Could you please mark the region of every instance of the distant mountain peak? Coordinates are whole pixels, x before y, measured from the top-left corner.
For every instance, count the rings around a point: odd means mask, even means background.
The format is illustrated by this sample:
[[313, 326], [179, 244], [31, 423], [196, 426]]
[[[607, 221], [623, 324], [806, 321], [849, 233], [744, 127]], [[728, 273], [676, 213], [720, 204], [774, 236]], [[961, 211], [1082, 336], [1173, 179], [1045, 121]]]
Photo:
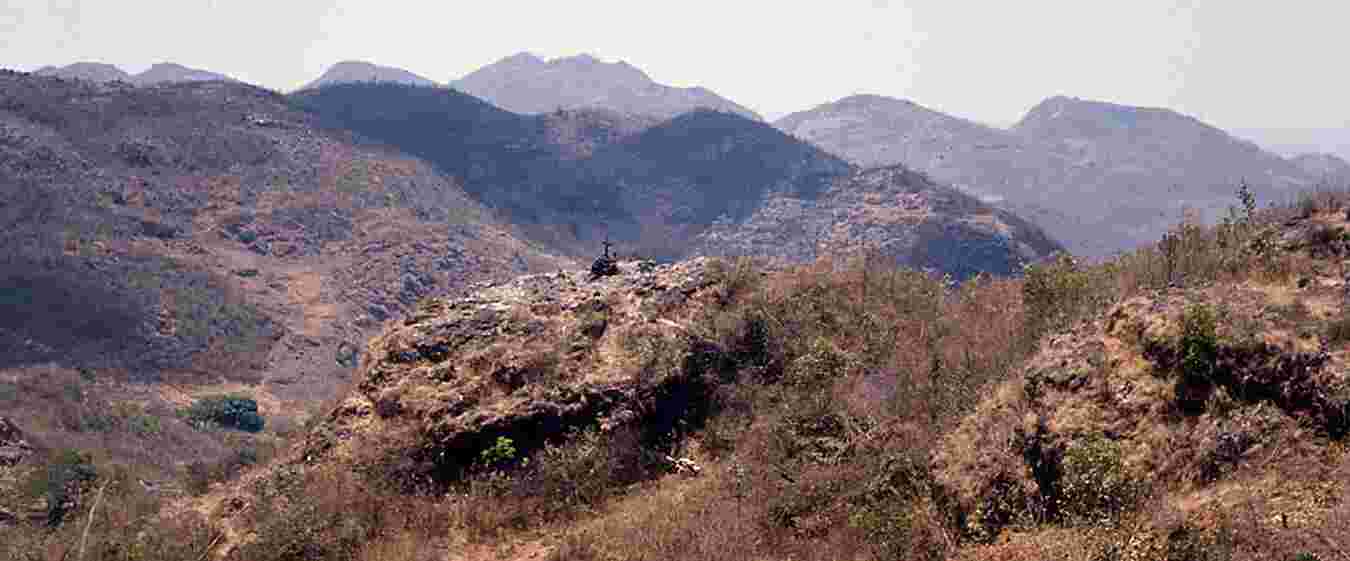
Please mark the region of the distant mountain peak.
[[320, 77], [300, 88], [301, 90], [310, 89], [332, 84], [358, 82], [391, 82], [423, 86], [437, 86], [441, 85], [434, 81], [401, 68], [378, 65], [367, 61], [355, 60], [343, 60], [329, 67]]
[[508, 111], [526, 114], [546, 113], [560, 108], [599, 107], [626, 113], [668, 118], [698, 107], [710, 107], [733, 112], [758, 120], [763, 119], [751, 110], [724, 98], [703, 87], [680, 88], [657, 83], [641, 69], [626, 61], [606, 62], [591, 53], [582, 53], [545, 60], [527, 52], [512, 55], [472, 72], [451, 84], [455, 88], [486, 100]]
[[876, 96], [852, 96], [777, 120], [776, 127], [865, 166], [899, 162], [988, 201], [995, 201], [1034, 220], [1081, 255], [1103, 256], [1155, 239], [1176, 221], [1179, 200], [1211, 218], [1227, 207], [1238, 180], [1247, 179], [1261, 198], [1271, 198], [1310, 182], [1309, 169], [1337, 170], [1333, 162], [1312, 158], [1292, 163], [1191, 116], [1166, 108], [1137, 106], [1058, 95], [1042, 99], [1011, 129], [992, 128], [901, 100]]
[[227, 81], [236, 81], [223, 74], [192, 68], [174, 62], [161, 62], [153, 64], [150, 68], [143, 72], [131, 77], [132, 82], [138, 85], [152, 85], [168, 83], [173, 83], [222, 80]]
[[45, 66], [34, 71], [33, 75], [52, 76], [68, 79], [81, 79], [95, 82], [130, 81], [131, 75], [114, 65], [105, 63], [91, 62], [77, 62], [64, 66]]
[[132, 75], [111, 64], [91, 62], [78, 62], [62, 67], [46, 66], [35, 71], [34, 74], [60, 77], [70, 79], [79, 79], [97, 82], [123, 81], [142, 86], [170, 83], [223, 80], [236, 81], [223, 74], [188, 67], [181, 64], [166, 61], [154, 64], [143, 72]]

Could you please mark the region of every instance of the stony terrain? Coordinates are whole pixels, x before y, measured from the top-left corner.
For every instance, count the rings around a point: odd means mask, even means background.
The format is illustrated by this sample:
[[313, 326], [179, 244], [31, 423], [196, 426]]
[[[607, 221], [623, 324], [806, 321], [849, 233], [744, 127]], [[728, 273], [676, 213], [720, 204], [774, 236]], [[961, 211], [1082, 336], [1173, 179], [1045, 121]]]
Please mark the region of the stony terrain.
[[680, 88], [663, 85], [654, 81], [643, 71], [623, 61], [606, 63], [588, 54], [545, 60], [529, 53], [518, 53], [477, 70], [450, 83], [452, 87], [488, 101], [508, 111], [527, 114], [547, 113], [558, 109], [599, 108], [630, 114], [667, 118], [699, 108], [712, 109], [731, 112], [756, 120], [762, 120], [756, 113], [701, 87]]
[[[390, 326], [366, 345], [353, 388], [280, 463], [242, 484], [222, 487], [204, 500], [211, 503], [254, 505], [252, 489], [304, 479], [306, 472], [335, 469], [371, 473], [397, 483], [407, 494], [443, 493], [500, 438], [510, 438], [522, 455], [560, 441], [573, 430], [598, 425], [605, 431], [633, 429], [652, 435], [665, 434], [691, 409], [703, 407], [721, 350], [696, 335], [688, 324], [711, 293], [720, 270], [706, 258], [665, 265], [644, 261], [619, 261], [612, 275], [598, 277], [585, 270], [568, 270], [524, 276], [505, 282], [476, 283], [463, 297], [425, 299], [408, 317]], [[252, 513], [246, 508], [227, 511], [219, 522], [233, 528], [228, 535], [246, 537]], [[244, 544], [222, 544], [222, 553]]]
[[[837, 324], [832, 344], [817, 339], [784, 365], [745, 354], [776, 335], [716, 337], [736, 287], [809, 278], [809, 273], [728, 269], [728, 261], [700, 259], [666, 265], [619, 261], [611, 277], [574, 269], [476, 285], [465, 297], [429, 300], [370, 342], [353, 391], [299, 444], [269, 469], [217, 489], [193, 504], [223, 505], [208, 512], [225, 536], [216, 551], [227, 559], [259, 553], [282, 542], [249, 532], [249, 523], [302, 487], [298, 482], [334, 470], [392, 482], [406, 500], [478, 509], [500, 500], [501, 509], [537, 515], [549, 509], [510, 503], [538, 469], [578, 462], [597, 438], [610, 443], [610, 463], [626, 429], [677, 440], [641, 440], [668, 463], [655, 480], [631, 482], [605, 506], [540, 533], [507, 529], [532, 522], [454, 513], [449, 539], [406, 550], [432, 559], [566, 557], [577, 553], [635, 554], [673, 545], [700, 547], [700, 558], [734, 558], [763, 548], [789, 559], [795, 543], [840, 554], [837, 525], [865, 532], [879, 549], [956, 559], [1335, 559], [1348, 545], [1350, 465], [1343, 439], [1350, 433], [1350, 336], [1346, 336], [1344, 259], [1350, 224], [1342, 207], [1262, 225], [1250, 231], [1273, 242], [1281, 263], [1234, 275], [1203, 273], [1193, 261], [1173, 283], [1142, 290], [1048, 332], [1007, 374], [975, 389], [976, 403], [931, 437], [916, 436], [905, 411], [862, 413], [876, 388], [871, 377], [852, 378], [842, 372], [869, 359], [844, 349], [855, 327]], [[829, 295], [807, 289], [778, 308], [761, 300], [756, 312], [782, 324], [785, 345], [807, 316], [829, 323]], [[1067, 302], [1083, 285], [1071, 279], [1093, 273], [1066, 260], [1040, 271], [1059, 279]], [[755, 524], [757, 541], [692, 546], [680, 528], [699, 528], [708, 541], [744, 537], [732, 525]], [[770, 503], [753, 515], [766, 520], [742, 520], [743, 506], [729, 502], [733, 488]], [[975, 282], [943, 297], [989, 305], [1003, 306], [1007, 295], [984, 304]], [[914, 452], [887, 448], [886, 439], [933, 439], [919, 460]], [[503, 472], [485, 471], [507, 441], [512, 446]], [[624, 463], [585, 468], [606, 482]], [[973, 361], [969, 344], [954, 341], [956, 356]], [[895, 526], [870, 526], [881, 509]], [[832, 397], [819, 396], [821, 380], [834, 381]], [[709, 419], [708, 414], [745, 419], [734, 425]], [[975, 326], [958, 337], [994, 336]], [[762, 392], [764, 402], [728, 398]], [[769, 432], [758, 449], [753, 426]], [[982, 312], [990, 321], [1005, 317], [999, 312]]]
[[[974, 547], [961, 559], [1087, 558], [1083, 552], [1110, 547], [1122, 559], [1161, 559], [1207, 551], [1222, 558], [1264, 558], [1271, 551], [1305, 551], [1310, 559], [1334, 559], [1346, 552], [1344, 529], [1350, 521], [1350, 469], [1344, 439], [1350, 428], [1350, 351], [1344, 331], [1347, 282], [1344, 269], [1346, 214], [1339, 209], [1288, 222], [1278, 229], [1279, 249], [1302, 261], [1301, 274], [1266, 276], [1156, 290], [1125, 299], [1063, 332], [1047, 337], [1017, 375], [997, 386], [972, 414], [947, 436], [932, 462], [937, 482], [959, 508], [959, 531], [988, 546]], [[1122, 516], [1129, 520], [1102, 534], [1071, 530]], [[1134, 508], [1145, 509], [1145, 516], [1129, 516]]]
[[837, 178], [818, 198], [775, 193], [742, 221], [720, 221], [698, 236], [700, 251], [712, 255], [773, 256], [789, 262], [803, 262], [860, 248], [897, 264], [946, 272], [961, 280], [983, 272], [1002, 275], [1019, 273], [1023, 264], [1034, 262], [1060, 249], [1059, 244], [1022, 219], [958, 191], [938, 185], [925, 176], [900, 166], [867, 169]]
[[[238, 83], [212, 82], [161, 85], [153, 89], [5, 72], [0, 78], [0, 218], [5, 232], [0, 269], [0, 410], [16, 419], [35, 438], [56, 447], [62, 442], [98, 443], [98, 431], [82, 431], [125, 401], [167, 417], [201, 393], [248, 390], [282, 423], [303, 420], [308, 408], [334, 394], [349, 374], [367, 337], [425, 296], [453, 291], [469, 282], [554, 267], [567, 262], [546, 255], [467, 196], [456, 183], [420, 160], [323, 130], [276, 94]], [[135, 441], [112, 440], [114, 447], [145, 459], [171, 475], [190, 442], [162, 442], [156, 458]], [[185, 458], [220, 453], [208, 445]]]

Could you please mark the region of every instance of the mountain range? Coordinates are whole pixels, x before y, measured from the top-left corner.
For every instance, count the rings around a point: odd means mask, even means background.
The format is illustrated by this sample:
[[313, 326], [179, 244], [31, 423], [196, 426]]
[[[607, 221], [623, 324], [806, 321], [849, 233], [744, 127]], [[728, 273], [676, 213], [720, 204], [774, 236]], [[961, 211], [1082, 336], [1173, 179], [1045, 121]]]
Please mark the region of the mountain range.
[[[16, 558], [163, 559], [662, 559], [676, 552], [699, 559], [949, 559], [1202, 558], [1327, 559], [1344, 552], [1349, 490], [1350, 379], [1343, 257], [1350, 253], [1346, 194], [1308, 190], [1350, 180], [1350, 164], [1330, 154], [1282, 158], [1177, 111], [1054, 96], [1007, 128], [990, 127], [897, 99], [858, 95], [769, 122], [704, 90], [661, 87], [632, 66], [581, 56], [549, 61], [518, 54], [446, 86], [399, 69], [348, 60], [289, 95], [166, 62], [134, 76], [97, 63], [0, 74], [0, 555]], [[1263, 204], [1302, 196], [1298, 203], [1236, 216], [1230, 229], [1187, 228], [1124, 259], [1090, 264], [1060, 252], [1099, 257], [1156, 240], [1188, 209], [1209, 220], [1234, 202], [1238, 183], [1250, 184]]]
[[454, 294], [479, 281], [573, 266], [595, 256], [606, 239], [621, 253], [669, 261], [701, 255], [756, 255], [794, 262], [866, 252], [894, 263], [967, 277], [983, 272], [1010, 274], [1062, 247], [1033, 225], [901, 166], [865, 170], [740, 114], [704, 109], [663, 120], [590, 108], [521, 116], [456, 90], [383, 82], [340, 83], [285, 95], [233, 81], [190, 81], [150, 87], [4, 71], [0, 76], [0, 248], [0, 371], [25, 372], [47, 365], [112, 372], [124, 380], [203, 384], [247, 383], [279, 403], [306, 403], [330, 397], [372, 333], [431, 294]]
[[122, 81], [139, 86], [145, 86], [169, 83], [224, 80], [233, 82], [234, 79], [222, 74], [187, 67], [179, 64], [166, 62], [152, 65], [149, 69], [137, 74], [130, 74], [113, 65], [98, 63], [79, 62], [60, 67], [48, 66], [35, 70], [33, 74], [73, 79], [79, 79], [100, 82]]
[[791, 138], [767, 124], [735, 113], [700, 109], [662, 121], [593, 110], [572, 110], [532, 116], [512, 113], [455, 90], [382, 83], [337, 85], [296, 93], [295, 101], [333, 128], [345, 129], [435, 163], [443, 171], [459, 179], [468, 192], [556, 251], [578, 257], [588, 254], [605, 237], [657, 259], [678, 259], [698, 254], [776, 256], [800, 262], [828, 253], [869, 247], [907, 265], [925, 266], [967, 277], [984, 268], [958, 258], [959, 252], [930, 250], [938, 246], [970, 244], [992, 271], [1007, 273], [1060, 247], [1031, 226], [907, 170], [869, 174], [809, 144]]
[[[1239, 182], [1246, 182], [1261, 200], [1283, 200], [1295, 190], [1324, 182], [1345, 181], [1350, 165], [1334, 155], [1310, 154], [1284, 159], [1199, 120], [1167, 109], [1128, 106], [1060, 96], [1045, 99], [1009, 128], [992, 127], [929, 109], [908, 100], [861, 94], [788, 115], [773, 123], [778, 128], [861, 167], [902, 164], [1031, 220], [1079, 255], [1101, 257], [1153, 239], [1187, 212], [1211, 221], [1225, 211]], [[587, 54], [549, 60], [524, 52], [501, 59], [447, 85], [514, 114], [552, 116], [554, 134], [577, 134], [573, 129], [589, 118], [612, 125], [589, 131], [588, 138], [611, 137], [618, 130], [628, 134], [696, 109], [715, 109], [761, 121], [755, 112], [702, 88], [678, 88], [660, 84], [626, 61], [607, 63]], [[139, 85], [226, 77], [165, 63], [133, 77], [105, 64], [79, 63], [60, 68], [46, 67], [36, 73], [103, 81], [118, 79]], [[402, 69], [346, 60], [333, 66], [301, 89], [356, 82], [391, 82], [444, 89], [438, 82]], [[586, 153], [595, 148], [582, 141], [553, 143]]]
[[1155, 238], [1180, 219], [1184, 209], [1193, 209], [1212, 221], [1234, 200], [1233, 191], [1245, 180], [1262, 200], [1282, 200], [1318, 181], [1306, 168], [1188, 116], [1164, 109], [1136, 107], [1057, 96], [1041, 102], [1009, 129], [999, 129], [934, 111], [909, 101], [877, 96], [854, 96], [784, 117], [774, 123], [778, 128], [865, 166], [901, 163], [1030, 218], [1081, 255], [1099, 256], [1128, 249]]

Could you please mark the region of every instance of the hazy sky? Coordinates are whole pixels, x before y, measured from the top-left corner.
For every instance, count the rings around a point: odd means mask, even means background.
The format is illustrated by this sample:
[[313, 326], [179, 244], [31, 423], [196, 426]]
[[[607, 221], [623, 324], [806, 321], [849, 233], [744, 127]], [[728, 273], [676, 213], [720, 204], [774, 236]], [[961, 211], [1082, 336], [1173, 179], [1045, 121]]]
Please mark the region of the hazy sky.
[[549, 58], [587, 52], [607, 61], [626, 60], [667, 85], [703, 85], [771, 118], [859, 92], [901, 97], [962, 117], [1008, 125], [1041, 99], [1058, 94], [1138, 105], [1171, 107], [1225, 128], [1350, 129], [1349, 1], [1341, 0], [1129, 0], [989, 0], [683, 1], [345, 0], [6, 0], [0, 7], [0, 65], [25, 70], [83, 60], [109, 62], [134, 73], [162, 60], [220, 72], [275, 89], [290, 90], [312, 79], [337, 60], [354, 59], [401, 67], [443, 83], [521, 50]]

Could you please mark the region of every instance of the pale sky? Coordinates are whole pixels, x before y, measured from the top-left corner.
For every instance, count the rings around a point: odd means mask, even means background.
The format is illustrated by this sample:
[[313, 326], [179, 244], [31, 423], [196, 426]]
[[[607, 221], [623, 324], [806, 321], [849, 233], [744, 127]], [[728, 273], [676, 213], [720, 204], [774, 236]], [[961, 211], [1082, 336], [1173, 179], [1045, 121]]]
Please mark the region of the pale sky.
[[1350, 2], [1343, 0], [1017, 0], [962, 1], [958, 0], [715, 1], [494, 0], [5, 0], [0, 7], [0, 66], [25, 70], [86, 60], [111, 63], [135, 73], [158, 61], [171, 61], [289, 92], [340, 60], [355, 59], [404, 68], [443, 83], [511, 54], [527, 50], [545, 58], [590, 53], [606, 61], [626, 60], [662, 83], [681, 86], [701, 85], [772, 118], [860, 92], [898, 97], [959, 116], [998, 125], [1010, 124], [1041, 99], [1058, 94], [1137, 105], [1169, 107], [1227, 129], [1350, 129]]

